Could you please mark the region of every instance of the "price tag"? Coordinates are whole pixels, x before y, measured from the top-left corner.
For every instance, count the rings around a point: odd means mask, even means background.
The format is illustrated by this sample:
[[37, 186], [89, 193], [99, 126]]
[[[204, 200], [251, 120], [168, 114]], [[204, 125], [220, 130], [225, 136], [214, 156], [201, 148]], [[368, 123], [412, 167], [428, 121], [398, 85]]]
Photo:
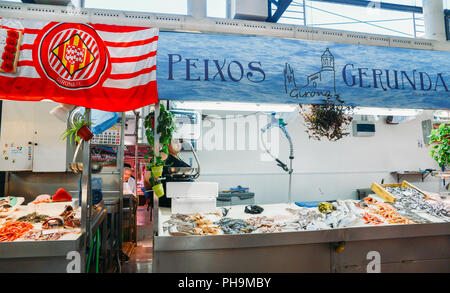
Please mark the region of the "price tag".
[[59, 231], [58, 229], [50, 229], [48, 230], [44, 230], [42, 231], [42, 235], [46, 235], [56, 233], [60, 232]]

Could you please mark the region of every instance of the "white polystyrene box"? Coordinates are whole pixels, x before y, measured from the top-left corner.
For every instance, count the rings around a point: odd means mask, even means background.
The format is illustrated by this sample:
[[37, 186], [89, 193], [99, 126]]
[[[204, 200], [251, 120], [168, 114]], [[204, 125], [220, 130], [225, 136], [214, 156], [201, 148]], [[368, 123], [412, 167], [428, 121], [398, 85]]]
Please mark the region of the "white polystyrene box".
[[171, 209], [172, 214], [186, 214], [207, 213], [214, 213], [216, 209], [216, 198], [210, 197], [208, 198], [172, 198]]
[[218, 182], [166, 182], [166, 194], [167, 198], [188, 198], [192, 197], [199, 198], [214, 198], [218, 197]]
[[39, 214], [45, 214], [51, 216], [62, 213], [67, 205], [72, 205], [73, 209], [77, 209], [79, 205], [78, 199], [72, 199], [72, 201], [68, 202], [54, 202], [34, 204], [32, 202], [27, 205], [28, 206], [28, 210], [31, 214], [31, 212], [35, 212]]

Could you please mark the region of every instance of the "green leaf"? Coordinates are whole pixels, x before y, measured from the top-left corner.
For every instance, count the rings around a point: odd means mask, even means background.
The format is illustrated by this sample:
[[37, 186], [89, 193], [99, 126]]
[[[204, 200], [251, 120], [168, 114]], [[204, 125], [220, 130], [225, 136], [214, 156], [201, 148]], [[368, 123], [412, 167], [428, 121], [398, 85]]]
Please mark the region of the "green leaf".
[[163, 152], [168, 155], [168, 146], [166, 145], [165, 144], [162, 148], [162, 152]]

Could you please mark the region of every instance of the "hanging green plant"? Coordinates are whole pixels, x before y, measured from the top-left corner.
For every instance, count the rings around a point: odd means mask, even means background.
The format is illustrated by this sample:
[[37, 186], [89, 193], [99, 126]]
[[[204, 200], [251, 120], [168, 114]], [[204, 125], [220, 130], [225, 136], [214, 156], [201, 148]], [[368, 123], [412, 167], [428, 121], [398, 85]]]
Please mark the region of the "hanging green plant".
[[[162, 186], [156, 187], [157, 185], [161, 184], [158, 178], [162, 175], [163, 167], [167, 165], [160, 154], [156, 155], [154, 150], [155, 138], [155, 119], [154, 112], [150, 112], [144, 119], [144, 126], [147, 140], [151, 147], [150, 153], [144, 157], [147, 159], [151, 156], [151, 161], [147, 166], [147, 170], [151, 170], [152, 174], [150, 181], [152, 188], [155, 187], [158, 191], [154, 190], [158, 196], [162, 196], [164, 193], [160, 195]], [[159, 140], [161, 151], [169, 156], [169, 151], [168, 149], [171, 142], [173, 134], [176, 129], [174, 119], [174, 115], [170, 112], [166, 110], [163, 104], [160, 104], [160, 114], [158, 118], [158, 124], [156, 132], [159, 134]]]
[[430, 140], [430, 144], [434, 144], [430, 151], [430, 155], [439, 165], [441, 167], [450, 165], [450, 124], [446, 123], [441, 123], [439, 128], [431, 130]]
[[72, 146], [72, 141], [76, 141], [75, 142], [77, 145], [80, 141], [82, 139], [86, 141], [90, 140], [93, 136], [93, 135], [89, 128], [92, 124], [92, 123], [87, 121], [87, 110], [81, 117], [73, 121], [73, 126], [69, 128], [67, 128], [65, 132], [61, 135], [61, 141], [68, 139], [71, 146]]
[[320, 140], [324, 137], [331, 141], [336, 141], [351, 133], [346, 130], [353, 119], [352, 116], [354, 106], [344, 105], [344, 101], [339, 98], [337, 95], [335, 100], [329, 97], [327, 99], [323, 99], [323, 104], [308, 105], [308, 106], [300, 104], [300, 113], [304, 119], [307, 132], [310, 138]]

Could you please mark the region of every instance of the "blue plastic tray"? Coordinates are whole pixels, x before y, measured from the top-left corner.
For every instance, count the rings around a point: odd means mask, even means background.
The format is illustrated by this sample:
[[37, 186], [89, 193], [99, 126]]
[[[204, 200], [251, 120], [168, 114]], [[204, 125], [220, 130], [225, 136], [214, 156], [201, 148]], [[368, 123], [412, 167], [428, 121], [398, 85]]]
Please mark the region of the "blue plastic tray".
[[323, 202], [321, 201], [310, 201], [306, 202], [295, 202], [295, 204], [301, 207], [317, 207], [320, 202]]

